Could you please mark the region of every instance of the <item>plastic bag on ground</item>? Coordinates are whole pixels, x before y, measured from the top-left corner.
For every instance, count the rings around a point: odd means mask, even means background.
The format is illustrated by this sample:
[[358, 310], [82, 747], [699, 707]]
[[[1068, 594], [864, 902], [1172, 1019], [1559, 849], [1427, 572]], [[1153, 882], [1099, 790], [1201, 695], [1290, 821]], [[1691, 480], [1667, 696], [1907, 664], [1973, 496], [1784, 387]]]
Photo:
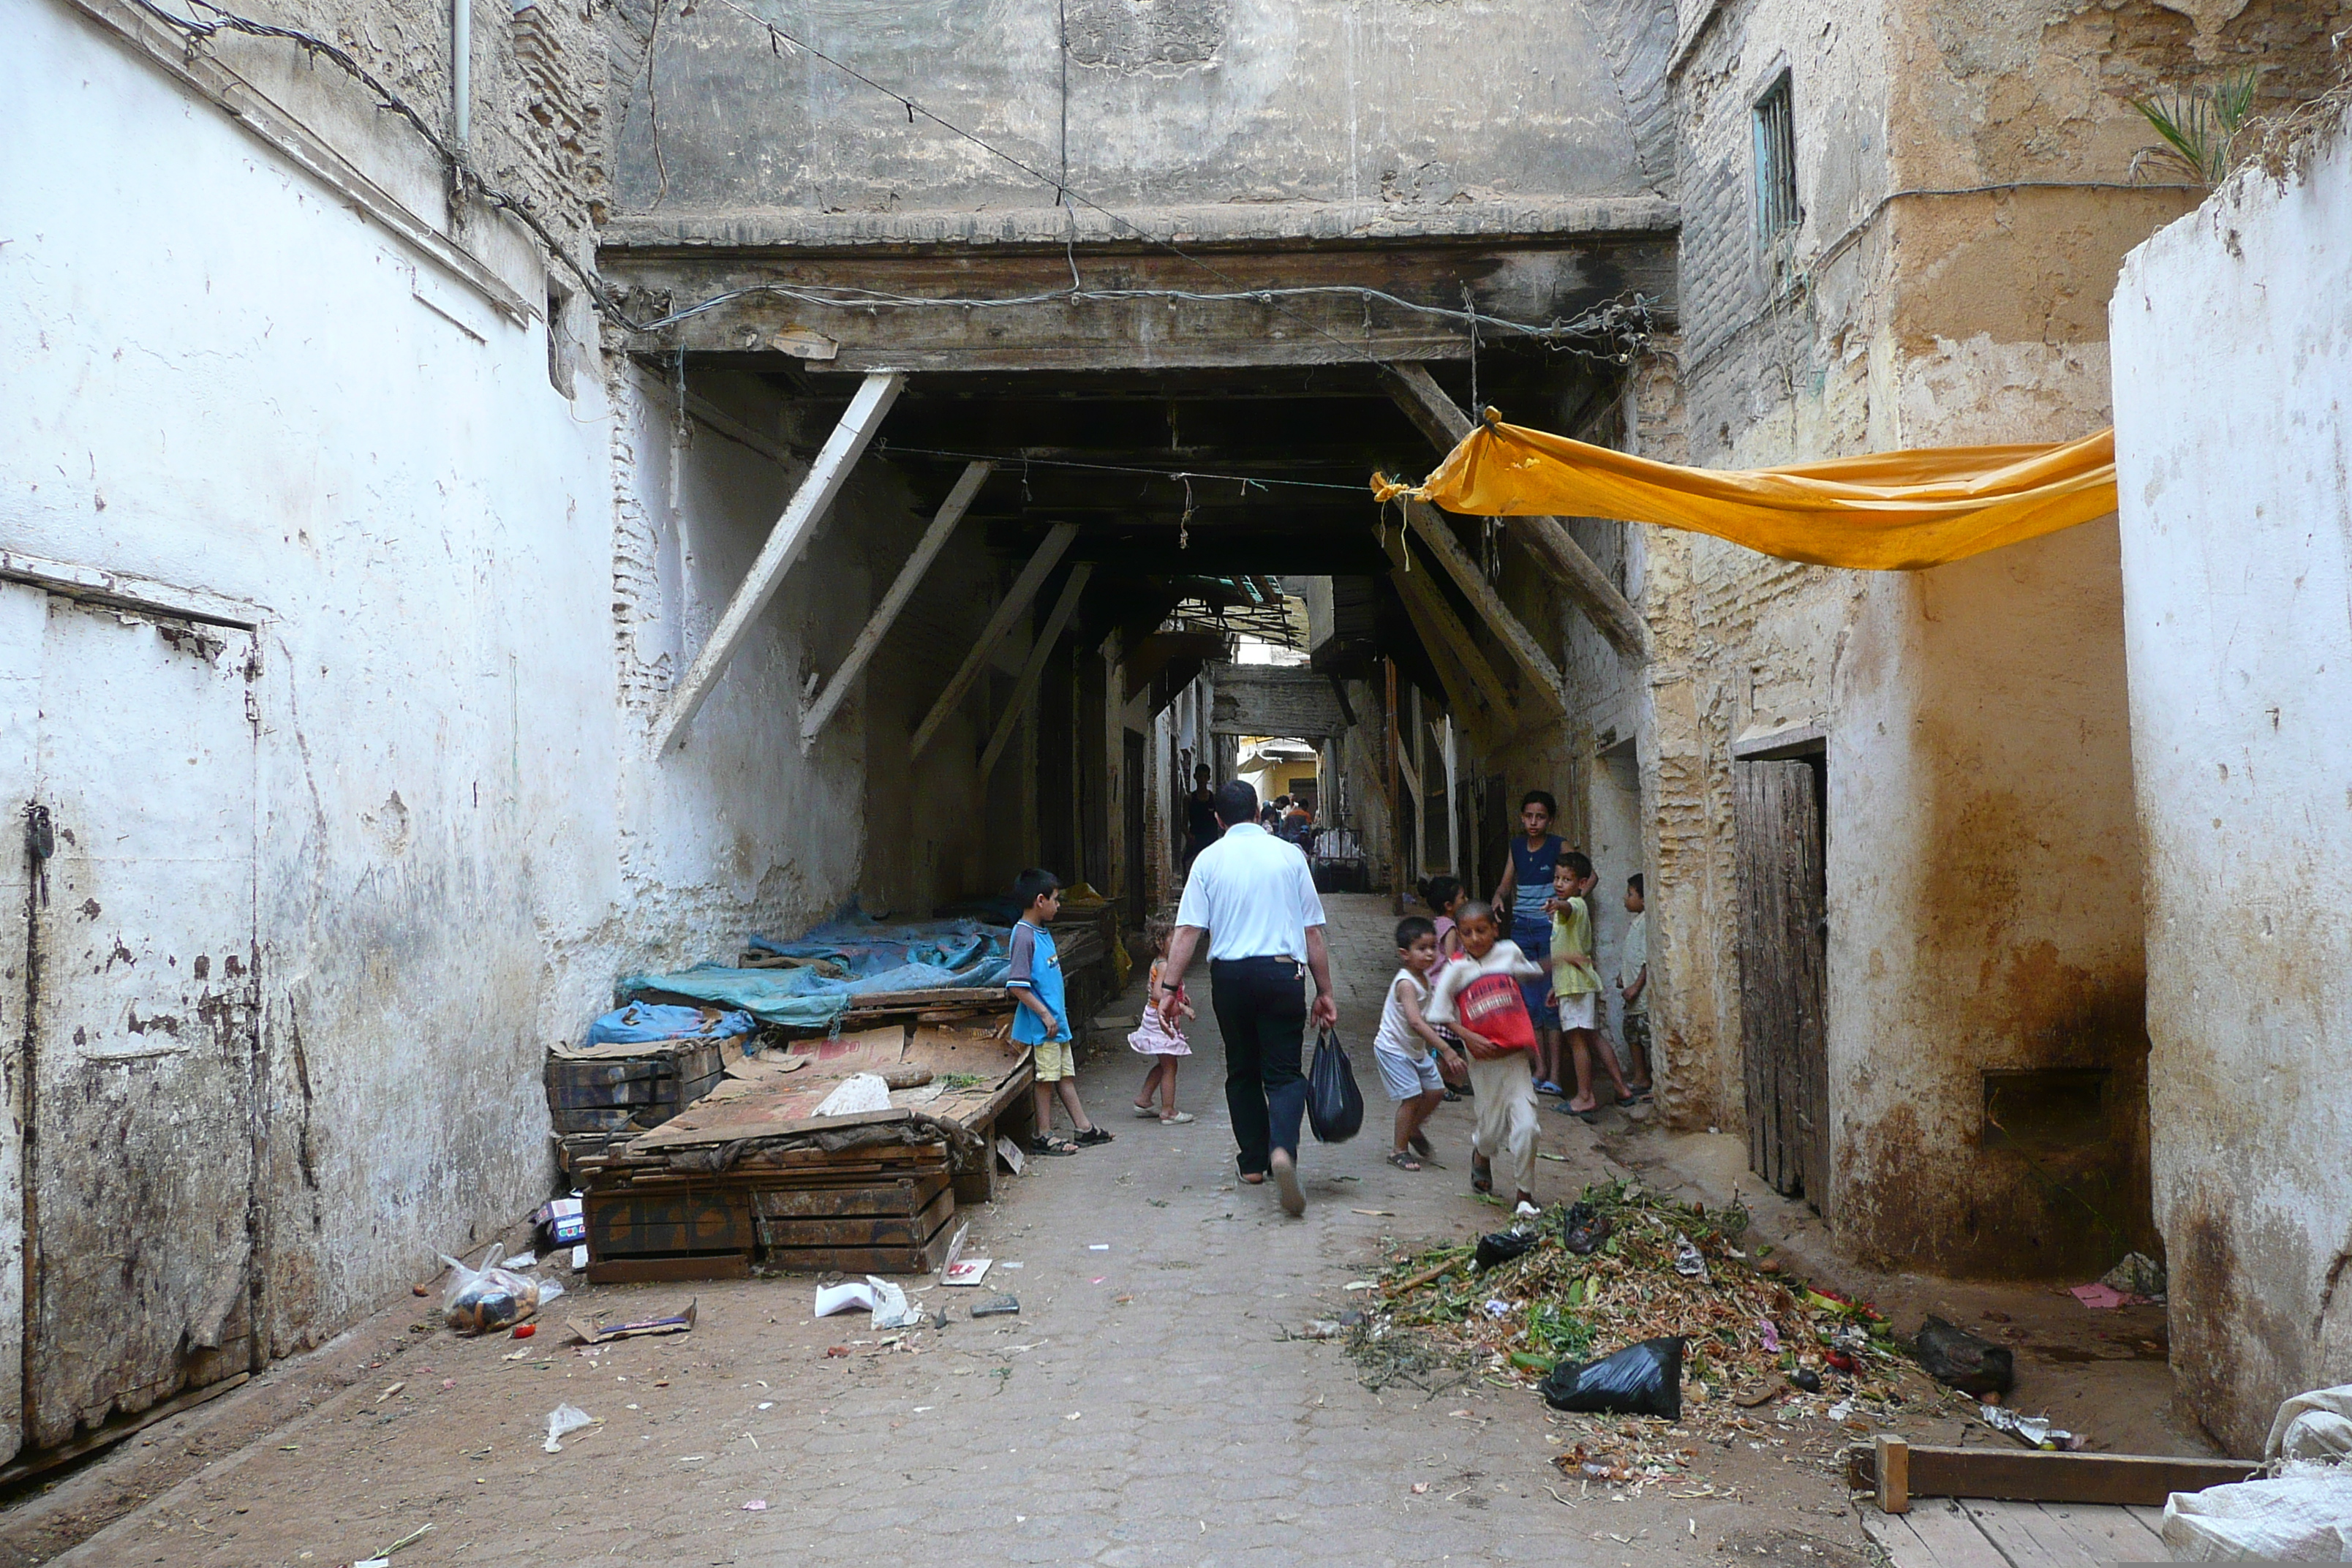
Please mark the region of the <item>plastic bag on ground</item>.
[[1350, 1061], [1335, 1031], [1326, 1028], [1319, 1033], [1308, 1076], [1307, 1117], [1317, 1141], [1329, 1144], [1346, 1142], [1360, 1130], [1364, 1113], [1364, 1100], [1354, 1079]]
[[446, 1255], [438, 1255], [453, 1277], [443, 1300], [445, 1323], [456, 1332], [470, 1335], [509, 1328], [533, 1315], [542, 1301], [562, 1293], [560, 1286], [551, 1290], [533, 1277], [499, 1266], [502, 1248], [493, 1244], [478, 1269]]
[[1961, 1330], [1938, 1316], [1927, 1315], [1914, 1342], [1919, 1363], [1932, 1377], [1948, 1385], [1979, 1397], [1994, 1394], [2006, 1396], [2015, 1386], [2013, 1352]]
[[1474, 1259], [1475, 1267], [1481, 1271], [1523, 1255], [1534, 1247], [1537, 1238], [1532, 1235], [1516, 1231], [1507, 1231], [1488, 1234], [1481, 1237], [1476, 1246]]
[[2175, 1492], [2166, 1502], [2161, 1535], [2172, 1560], [2191, 1562], [2256, 1558], [2277, 1561], [2352, 1561], [2352, 1475], [2334, 1467], [2315, 1473], [2218, 1486], [2196, 1492]]
[[1662, 1337], [1640, 1342], [1599, 1361], [1579, 1364], [1559, 1363], [1546, 1377], [1540, 1388], [1548, 1404], [1557, 1410], [1587, 1414], [1654, 1415], [1675, 1421], [1681, 1417], [1680, 1383], [1685, 1341], [1680, 1337]]
[[542, 1450], [549, 1453], [562, 1452], [560, 1439], [573, 1431], [596, 1424], [597, 1419], [568, 1403], [562, 1403], [547, 1416], [547, 1433]]

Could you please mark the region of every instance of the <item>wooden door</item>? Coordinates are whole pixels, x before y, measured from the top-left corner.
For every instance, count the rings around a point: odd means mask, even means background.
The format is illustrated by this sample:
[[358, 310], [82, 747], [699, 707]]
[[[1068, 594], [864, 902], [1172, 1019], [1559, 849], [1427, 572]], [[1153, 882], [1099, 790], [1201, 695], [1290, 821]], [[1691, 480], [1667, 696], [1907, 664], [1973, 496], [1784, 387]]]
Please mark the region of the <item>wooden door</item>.
[[31, 1026], [26, 1031], [26, 1265], [24, 1311], [25, 1443], [41, 1447], [252, 1365], [257, 1075], [255, 732], [248, 689], [258, 666], [252, 633], [92, 606], [45, 595], [31, 815], [41, 830], [27, 850]]
[[1806, 1195], [1820, 1208], [1828, 1188], [1829, 1135], [1825, 1050], [1825, 875], [1819, 776], [1812, 763], [1800, 761], [1735, 762], [1735, 844], [1740, 901], [1739, 948], [1743, 1055], [1751, 1169], [1784, 1195]]
[[1139, 926], [1147, 915], [1146, 817], [1144, 795], [1147, 779], [1148, 738], [1138, 731], [1122, 729], [1123, 743], [1121, 786], [1122, 832], [1125, 865], [1124, 886], [1128, 924]]

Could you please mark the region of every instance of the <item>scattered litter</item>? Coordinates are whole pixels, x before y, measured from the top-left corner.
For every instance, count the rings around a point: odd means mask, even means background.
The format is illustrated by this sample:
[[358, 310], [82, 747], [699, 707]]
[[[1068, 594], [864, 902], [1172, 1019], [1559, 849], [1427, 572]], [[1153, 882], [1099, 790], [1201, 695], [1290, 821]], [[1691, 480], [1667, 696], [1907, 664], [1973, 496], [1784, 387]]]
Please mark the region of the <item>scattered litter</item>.
[[1349, 1212], [1361, 1215], [1376, 1217], [1394, 1217], [1394, 1211], [1361, 1208], [1352, 1208]]
[[903, 1290], [897, 1285], [875, 1276], [868, 1275], [866, 1281], [872, 1293], [872, 1328], [877, 1331], [926, 1326], [929, 1321], [925, 1311], [919, 1307], [909, 1305]]
[[1589, 1256], [1603, 1246], [1612, 1233], [1613, 1222], [1608, 1215], [1598, 1212], [1591, 1203], [1579, 1201], [1569, 1207], [1562, 1216], [1562, 1241], [1569, 1251], [1579, 1256]]
[[1485, 1303], [1485, 1310], [1490, 1318], [1498, 1320], [1507, 1317], [1512, 1310], [1510, 1302], [1500, 1299], [1491, 1299]]
[[588, 1267], [589, 1252], [586, 1245], [583, 1244], [572, 1247], [570, 1265], [575, 1272], [583, 1270]]
[[1833, 1423], [1843, 1424], [1853, 1416], [1856, 1402], [1852, 1396], [1848, 1396], [1832, 1405], [1827, 1413], [1828, 1419]]
[[501, 1266], [518, 1271], [530, 1268], [536, 1266], [537, 1260], [535, 1255], [527, 1252], [501, 1259]]
[[1542, 1211], [1532, 1203], [1523, 1199], [1518, 1202], [1515, 1210], [1515, 1217], [1522, 1220], [1537, 1218]]
[[559, 1439], [570, 1433], [599, 1423], [599, 1419], [567, 1403], [562, 1403], [546, 1417], [547, 1433], [542, 1450], [551, 1454], [562, 1451]]
[[531, 1338], [536, 1334], [536, 1324], [524, 1323], [517, 1326], [511, 1331], [511, 1337], [519, 1340]]
[[1763, 1349], [1769, 1353], [1778, 1354], [1780, 1349], [1780, 1341], [1777, 1326], [1771, 1320], [1759, 1320], [1760, 1337]]
[[393, 1383], [382, 1391], [375, 1401], [379, 1405], [402, 1392], [406, 1385], [404, 1381]]
[[1675, 1238], [1674, 1268], [1678, 1275], [1705, 1283], [1708, 1278], [1704, 1256], [1686, 1236], [1677, 1233]]
[[818, 1118], [873, 1113], [890, 1110], [889, 1085], [883, 1077], [876, 1073], [861, 1072], [852, 1074], [809, 1114]]
[[1927, 1317], [1914, 1342], [1921, 1366], [1938, 1382], [1981, 1398], [1988, 1394], [2008, 1395], [2015, 1384], [2013, 1352], [1974, 1335], [1933, 1314]]
[[2166, 1265], [2135, 1251], [2128, 1254], [2098, 1282], [2138, 1302], [2162, 1304], [2168, 1300], [2168, 1281]]
[[1000, 1263], [999, 1267], [1008, 1269], [1017, 1270], [1024, 1268], [1024, 1263], [1020, 1261], [1005, 1261]]
[[1016, 1297], [1008, 1294], [995, 1297], [982, 1302], [971, 1309], [971, 1316], [976, 1319], [1002, 1315], [1017, 1315], [1021, 1310]]
[[1009, 1136], [1000, 1135], [996, 1140], [996, 1152], [1013, 1174], [1018, 1175], [1023, 1173], [1025, 1166], [1025, 1154]]
[[1787, 1373], [1787, 1381], [1790, 1386], [1802, 1393], [1809, 1394], [1820, 1394], [1824, 1386], [1819, 1373], [1808, 1367], [1798, 1367]]
[[766, 1511], [769, 1506], [768, 1502], [764, 1500], [750, 1500], [741, 1505], [740, 1511]]
[[1336, 1320], [1318, 1320], [1307, 1321], [1297, 1337], [1308, 1340], [1328, 1341], [1339, 1338], [1342, 1331], [1341, 1326]]
[[567, 1320], [567, 1325], [583, 1344], [594, 1345], [634, 1337], [670, 1334], [692, 1331], [696, 1323], [699, 1298], [690, 1300], [682, 1313], [610, 1325], [599, 1322], [584, 1323], [577, 1319]]
[[1088, 1244], [1087, 1250], [1099, 1252], [1108, 1252], [1110, 1248], [1110, 1244]]
[[831, 1286], [821, 1285], [816, 1289], [814, 1316], [820, 1319], [855, 1309], [871, 1310], [875, 1305], [874, 1292], [866, 1283], [856, 1281], [844, 1281]]
[[480, 1268], [470, 1268], [459, 1260], [442, 1255], [442, 1260], [451, 1272], [452, 1281], [444, 1298], [444, 1319], [448, 1328], [467, 1335], [506, 1329], [533, 1315], [540, 1306], [565, 1293], [559, 1281], [543, 1280], [500, 1265], [501, 1248], [495, 1244], [486, 1253]]
[[1376, 1288], [1376, 1281], [1360, 1279], [1350, 1281], [1342, 1287], [1344, 1291], [1369, 1290]]
[[2100, 1281], [2070, 1288], [2069, 1293], [2085, 1308], [2096, 1310], [2112, 1310], [2137, 1302], [2139, 1299], [2124, 1294]]
[[1979, 1414], [1985, 1424], [2013, 1437], [2027, 1447], [2050, 1451], [2071, 1452], [2083, 1450], [2086, 1440], [2065, 1430], [2054, 1427], [2047, 1416], [2021, 1416], [2005, 1406], [1989, 1404], [1980, 1405]]
[[986, 1258], [966, 1258], [954, 1261], [948, 1265], [941, 1278], [942, 1285], [957, 1287], [976, 1287], [981, 1283], [992, 1266], [992, 1260]]
[[2352, 1561], [2352, 1384], [2302, 1393], [2283, 1403], [2274, 1415], [2263, 1453], [2272, 1478], [2173, 1493], [2166, 1504], [2161, 1535], [2174, 1561], [2262, 1558], [2273, 1561]]
[[554, 1198], [542, 1205], [534, 1215], [534, 1224], [544, 1244], [551, 1251], [584, 1243], [587, 1236], [583, 1200], [577, 1196]]

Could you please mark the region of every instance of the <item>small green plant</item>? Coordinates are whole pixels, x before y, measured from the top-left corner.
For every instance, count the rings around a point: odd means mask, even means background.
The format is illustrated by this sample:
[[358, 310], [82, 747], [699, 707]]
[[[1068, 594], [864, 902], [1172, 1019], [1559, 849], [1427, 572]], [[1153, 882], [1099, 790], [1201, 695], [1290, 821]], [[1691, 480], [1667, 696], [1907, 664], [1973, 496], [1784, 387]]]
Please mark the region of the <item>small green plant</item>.
[[2220, 183], [2233, 166], [2239, 135], [2253, 115], [2258, 71], [2252, 68], [2212, 87], [2190, 88], [2130, 100], [2161, 139], [2161, 144], [2145, 149], [2133, 160], [2134, 177], [2152, 167], [2181, 175], [2187, 183], [2209, 187]]

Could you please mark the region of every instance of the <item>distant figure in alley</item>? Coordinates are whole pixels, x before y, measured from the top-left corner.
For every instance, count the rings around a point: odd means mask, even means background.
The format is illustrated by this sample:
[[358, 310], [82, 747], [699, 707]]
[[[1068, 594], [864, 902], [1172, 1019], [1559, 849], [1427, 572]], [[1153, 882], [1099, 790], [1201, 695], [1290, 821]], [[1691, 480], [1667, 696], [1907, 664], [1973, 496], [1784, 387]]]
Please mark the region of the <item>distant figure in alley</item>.
[[1178, 910], [1176, 929], [1150, 1000], [1173, 1027], [1182, 978], [1204, 933], [1209, 941], [1212, 1005], [1225, 1045], [1227, 1096], [1242, 1180], [1258, 1185], [1271, 1174], [1286, 1214], [1303, 1215], [1305, 1200], [1297, 1168], [1299, 1130], [1307, 1093], [1302, 1061], [1304, 1026], [1310, 1014], [1301, 983], [1311, 971], [1317, 991], [1310, 1016], [1323, 1027], [1338, 1022], [1325, 939], [1326, 917], [1304, 854], [1259, 826], [1257, 795], [1248, 784], [1234, 780], [1216, 791], [1215, 812], [1223, 834], [1194, 859]]

